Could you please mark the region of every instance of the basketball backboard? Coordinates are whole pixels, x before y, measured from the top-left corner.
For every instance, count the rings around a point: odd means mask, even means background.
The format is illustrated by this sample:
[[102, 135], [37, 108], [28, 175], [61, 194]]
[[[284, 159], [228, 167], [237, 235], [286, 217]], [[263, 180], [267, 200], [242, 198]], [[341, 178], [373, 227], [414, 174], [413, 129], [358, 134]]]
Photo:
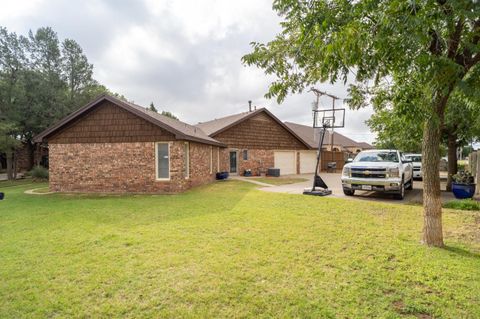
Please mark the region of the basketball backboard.
[[313, 128], [343, 128], [345, 120], [345, 108], [340, 108], [338, 109], [333, 109], [313, 110], [314, 119]]

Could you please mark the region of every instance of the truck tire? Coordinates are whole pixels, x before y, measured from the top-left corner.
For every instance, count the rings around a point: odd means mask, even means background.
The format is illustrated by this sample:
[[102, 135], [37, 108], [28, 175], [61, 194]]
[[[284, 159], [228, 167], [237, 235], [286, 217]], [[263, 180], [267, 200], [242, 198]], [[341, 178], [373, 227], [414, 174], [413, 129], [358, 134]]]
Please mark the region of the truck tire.
[[403, 181], [403, 178], [400, 186], [400, 189], [398, 193], [394, 195], [395, 199], [399, 200], [403, 200], [405, 196], [405, 185]]
[[412, 190], [413, 188], [413, 177], [412, 177], [409, 182], [408, 187], [407, 186], [406, 190]]
[[345, 189], [343, 189], [344, 194], [347, 196], [354, 196], [355, 190]]

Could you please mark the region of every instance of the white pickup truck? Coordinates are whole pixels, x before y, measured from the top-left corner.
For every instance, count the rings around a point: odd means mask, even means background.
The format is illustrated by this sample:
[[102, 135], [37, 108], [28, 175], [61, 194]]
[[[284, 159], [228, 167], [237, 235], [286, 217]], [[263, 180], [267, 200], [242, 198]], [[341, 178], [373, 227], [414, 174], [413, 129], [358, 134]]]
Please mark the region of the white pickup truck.
[[413, 170], [411, 160], [405, 158], [402, 153], [397, 150], [367, 150], [359, 153], [352, 162], [346, 164], [343, 169], [341, 178], [344, 194], [348, 196], [353, 196], [356, 190], [384, 192], [394, 194], [396, 199], [403, 199], [405, 195], [405, 190], [411, 190], [413, 187]]
[[422, 170], [422, 154], [404, 154], [405, 158], [408, 160], [408, 159], [412, 161], [413, 171], [413, 178], [415, 179], [419, 179], [421, 180], [423, 175]]

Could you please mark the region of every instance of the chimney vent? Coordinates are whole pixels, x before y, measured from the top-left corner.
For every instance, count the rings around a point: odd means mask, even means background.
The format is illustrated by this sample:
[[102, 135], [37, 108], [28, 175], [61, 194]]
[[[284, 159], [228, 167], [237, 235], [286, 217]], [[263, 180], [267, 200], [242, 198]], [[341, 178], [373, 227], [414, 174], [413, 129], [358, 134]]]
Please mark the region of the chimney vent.
[[248, 101], [249, 107], [249, 112], [253, 111], [252, 110], [252, 101], [250, 100]]

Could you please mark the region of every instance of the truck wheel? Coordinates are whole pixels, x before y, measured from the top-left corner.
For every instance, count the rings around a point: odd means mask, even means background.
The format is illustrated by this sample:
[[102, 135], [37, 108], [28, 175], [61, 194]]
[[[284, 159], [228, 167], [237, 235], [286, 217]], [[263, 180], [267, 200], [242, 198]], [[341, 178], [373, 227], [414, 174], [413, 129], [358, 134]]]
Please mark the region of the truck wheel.
[[408, 187], [407, 186], [406, 190], [412, 190], [413, 188], [413, 177], [412, 177], [409, 182]]
[[403, 200], [405, 195], [405, 185], [403, 181], [403, 178], [401, 183], [399, 192], [396, 194], [395, 195], [395, 199], [399, 200]]
[[347, 196], [353, 196], [355, 191], [356, 190], [343, 189], [344, 194]]

